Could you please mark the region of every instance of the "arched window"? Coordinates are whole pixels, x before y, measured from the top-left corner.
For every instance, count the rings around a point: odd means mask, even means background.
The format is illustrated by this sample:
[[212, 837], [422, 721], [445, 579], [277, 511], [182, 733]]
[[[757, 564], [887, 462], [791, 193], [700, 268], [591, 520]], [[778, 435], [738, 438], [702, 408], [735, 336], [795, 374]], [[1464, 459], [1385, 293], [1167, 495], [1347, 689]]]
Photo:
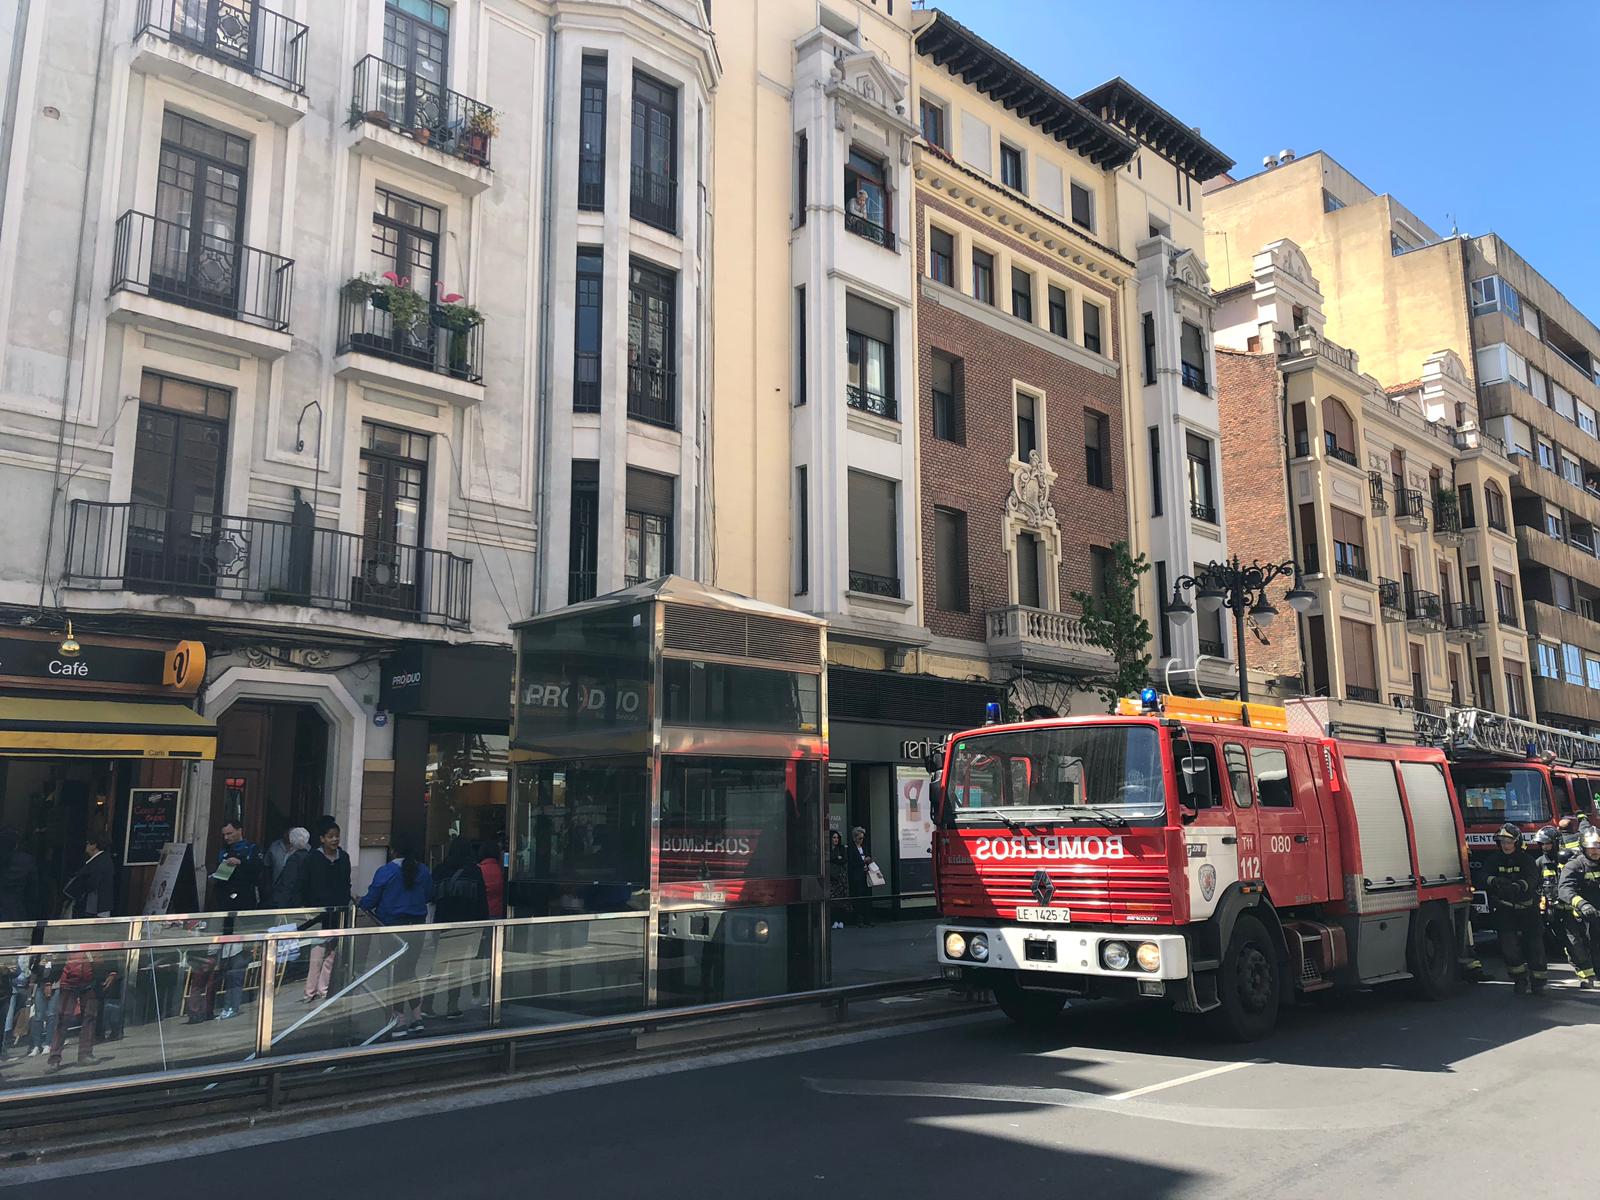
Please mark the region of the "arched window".
[[1340, 400], [1330, 398], [1323, 403], [1324, 444], [1327, 456], [1352, 465], [1357, 465], [1355, 425], [1349, 411]]

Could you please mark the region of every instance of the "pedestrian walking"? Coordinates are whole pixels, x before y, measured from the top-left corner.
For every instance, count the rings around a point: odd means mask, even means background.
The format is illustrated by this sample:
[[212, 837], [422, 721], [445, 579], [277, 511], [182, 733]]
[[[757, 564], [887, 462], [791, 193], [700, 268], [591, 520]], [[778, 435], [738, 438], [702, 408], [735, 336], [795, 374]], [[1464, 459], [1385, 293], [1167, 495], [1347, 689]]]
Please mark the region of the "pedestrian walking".
[[62, 1002], [51, 1039], [47, 1071], [53, 1072], [61, 1070], [64, 1044], [70, 1022], [75, 1016], [80, 1022], [77, 1062], [81, 1064], [97, 1064], [102, 1060], [94, 1054], [97, 1026], [101, 1016], [103, 994], [116, 983], [117, 971], [97, 962], [88, 951], [78, 951], [69, 955], [62, 969], [59, 981]]
[[274, 877], [272, 892], [272, 904], [274, 908], [289, 909], [305, 907], [306, 886], [311, 863], [311, 853], [309, 849], [310, 832], [302, 827], [296, 827], [288, 831], [287, 838], [291, 851]]
[[[346, 909], [351, 899], [351, 860], [341, 846], [341, 829], [329, 819], [323, 820], [317, 848], [308, 857], [302, 901], [305, 907], [323, 908], [323, 927], [329, 929], [342, 927]], [[334, 968], [343, 938], [324, 938], [311, 948], [303, 999], [307, 1003], [328, 997]]]
[[[459, 838], [454, 841], [435, 874], [434, 917], [436, 923], [445, 924], [487, 921], [490, 915], [484, 878], [473, 846]], [[474, 982], [472, 964], [480, 958], [483, 938], [477, 933], [441, 931], [437, 936], [433, 972], [444, 988], [445, 1018], [453, 1020], [462, 1017], [459, 1002], [461, 993]], [[437, 1013], [437, 994], [430, 998], [430, 1007]]]
[[829, 831], [829, 844], [827, 857], [831, 920], [831, 928], [844, 929], [843, 915], [847, 910], [850, 888], [849, 883], [850, 873], [847, 858], [848, 852], [841, 834], [836, 828]]
[[[407, 925], [425, 923], [433, 888], [432, 875], [406, 842], [400, 841], [391, 848], [391, 860], [377, 872], [359, 906], [370, 913], [383, 925]], [[389, 1008], [393, 1038], [419, 1035], [426, 1030], [421, 1016], [421, 993], [415, 985], [417, 963], [422, 945], [421, 934], [400, 934], [398, 956], [391, 965]]]

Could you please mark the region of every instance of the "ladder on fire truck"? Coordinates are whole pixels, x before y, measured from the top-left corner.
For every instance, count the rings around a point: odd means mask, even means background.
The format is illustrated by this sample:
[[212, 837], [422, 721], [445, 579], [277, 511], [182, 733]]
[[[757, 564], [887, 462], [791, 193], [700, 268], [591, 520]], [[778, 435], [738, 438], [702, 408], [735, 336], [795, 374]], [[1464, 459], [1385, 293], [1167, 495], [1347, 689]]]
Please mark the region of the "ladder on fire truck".
[[1552, 727], [1475, 708], [1446, 707], [1443, 717], [1419, 712], [1414, 715], [1418, 743], [1441, 747], [1453, 755], [1490, 755], [1500, 757], [1523, 757], [1530, 754], [1569, 763], [1600, 765], [1600, 738]]

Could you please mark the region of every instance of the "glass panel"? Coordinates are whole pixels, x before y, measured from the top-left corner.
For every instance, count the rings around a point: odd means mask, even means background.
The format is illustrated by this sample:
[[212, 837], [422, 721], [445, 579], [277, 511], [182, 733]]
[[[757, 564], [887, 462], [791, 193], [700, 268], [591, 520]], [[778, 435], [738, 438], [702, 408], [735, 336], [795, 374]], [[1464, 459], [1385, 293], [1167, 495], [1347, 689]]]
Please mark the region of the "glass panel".
[[[820, 870], [821, 770], [817, 762], [671, 757], [664, 759], [662, 779], [660, 877], [663, 886], [701, 880], [746, 880], [817, 876]], [[715, 899], [738, 900], [739, 890], [724, 888]]]
[[670, 724], [785, 731], [816, 732], [819, 727], [819, 681], [817, 676], [774, 670], [674, 659], [664, 662], [663, 722]]
[[561, 921], [506, 926], [501, 1019], [502, 1027], [529, 1027], [638, 1011], [645, 1009], [646, 934], [649, 918], [643, 914], [620, 919]]
[[784, 907], [744, 908], [727, 911], [680, 912], [663, 915], [658, 947], [658, 999], [661, 1007], [711, 1002], [803, 990], [817, 985], [819, 934], [816, 906], [793, 905]]
[[503, 733], [432, 730], [424, 778], [424, 799], [427, 815], [427, 860], [431, 865], [440, 862], [454, 838], [480, 843], [486, 854], [498, 859], [504, 842], [506, 825], [508, 737]]
[[646, 620], [648, 606], [584, 614], [541, 623], [523, 633], [516, 712], [517, 745], [539, 747], [551, 735], [551, 747], [558, 752], [570, 752], [569, 734], [643, 730], [647, 723], [647, 682], [649, 678], [650, 626]]
[[1106, 809], [1135, 821], [1155, 821], [1166, 809], [1158, 734], [1148, 727], [1085, 726], [1023, 732], [973, 735], [956, 744], [947, 791], [957, 809], [956, 818], [984, 819], [986, 809], [1049, 810], [1061, 820], [1081, 819], [1104, 824]]
[[649, 876], [649, 766], [643, 758], [536, 763], [521, 766], [517, 769], [512, 852], [508, 889], [512, 915], [538, 916], [568, 913], [616, 911], [645, 905]]

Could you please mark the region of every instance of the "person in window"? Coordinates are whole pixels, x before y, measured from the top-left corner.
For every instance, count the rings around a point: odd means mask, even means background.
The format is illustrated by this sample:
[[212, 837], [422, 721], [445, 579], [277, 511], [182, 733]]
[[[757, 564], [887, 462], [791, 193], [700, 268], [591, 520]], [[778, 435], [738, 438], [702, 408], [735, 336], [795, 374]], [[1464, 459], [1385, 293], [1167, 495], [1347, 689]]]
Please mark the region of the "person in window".
[[853, 216], [864, 219], [869, 219], [869, 197], [864, 188], [858, 188], [850, 203], [850, 211]]
[[848, 893], [852, 900], [854, 922], [857, 926], [866, 927], [871, 926], [871, 896], [868, 869], [875, 863], [866, 844], [866, 830], [858, 826], [851, 830], [852, 843], [846, 850], [846, 861], [848, 876]]
[[833, 914], [832, 929], [844, 929], [842, 916], [847, 909], [847, 900], [849, 896], [849, 872], [846, 847], [839, 831], [834, 829], [829, 832], [828, 860], [828, 872], [830, 907]]
[[[359, 907], [373, 915], [381, 925], [411, 925], [424, 923], [433, 893], [432, 875], [405, 840], [398, 840], [392, 848], [390, 861], [376, 873]], [[399, 951], [391, 967], [389, 1011], [392, 1039], [418, 1035], [425, 1031], [421, 1010], [422, 997], [415, 984], [417, 962], [422, 944], [422, 934], [398, 935], [398, 943], [385, 946], [385, 955]]]

